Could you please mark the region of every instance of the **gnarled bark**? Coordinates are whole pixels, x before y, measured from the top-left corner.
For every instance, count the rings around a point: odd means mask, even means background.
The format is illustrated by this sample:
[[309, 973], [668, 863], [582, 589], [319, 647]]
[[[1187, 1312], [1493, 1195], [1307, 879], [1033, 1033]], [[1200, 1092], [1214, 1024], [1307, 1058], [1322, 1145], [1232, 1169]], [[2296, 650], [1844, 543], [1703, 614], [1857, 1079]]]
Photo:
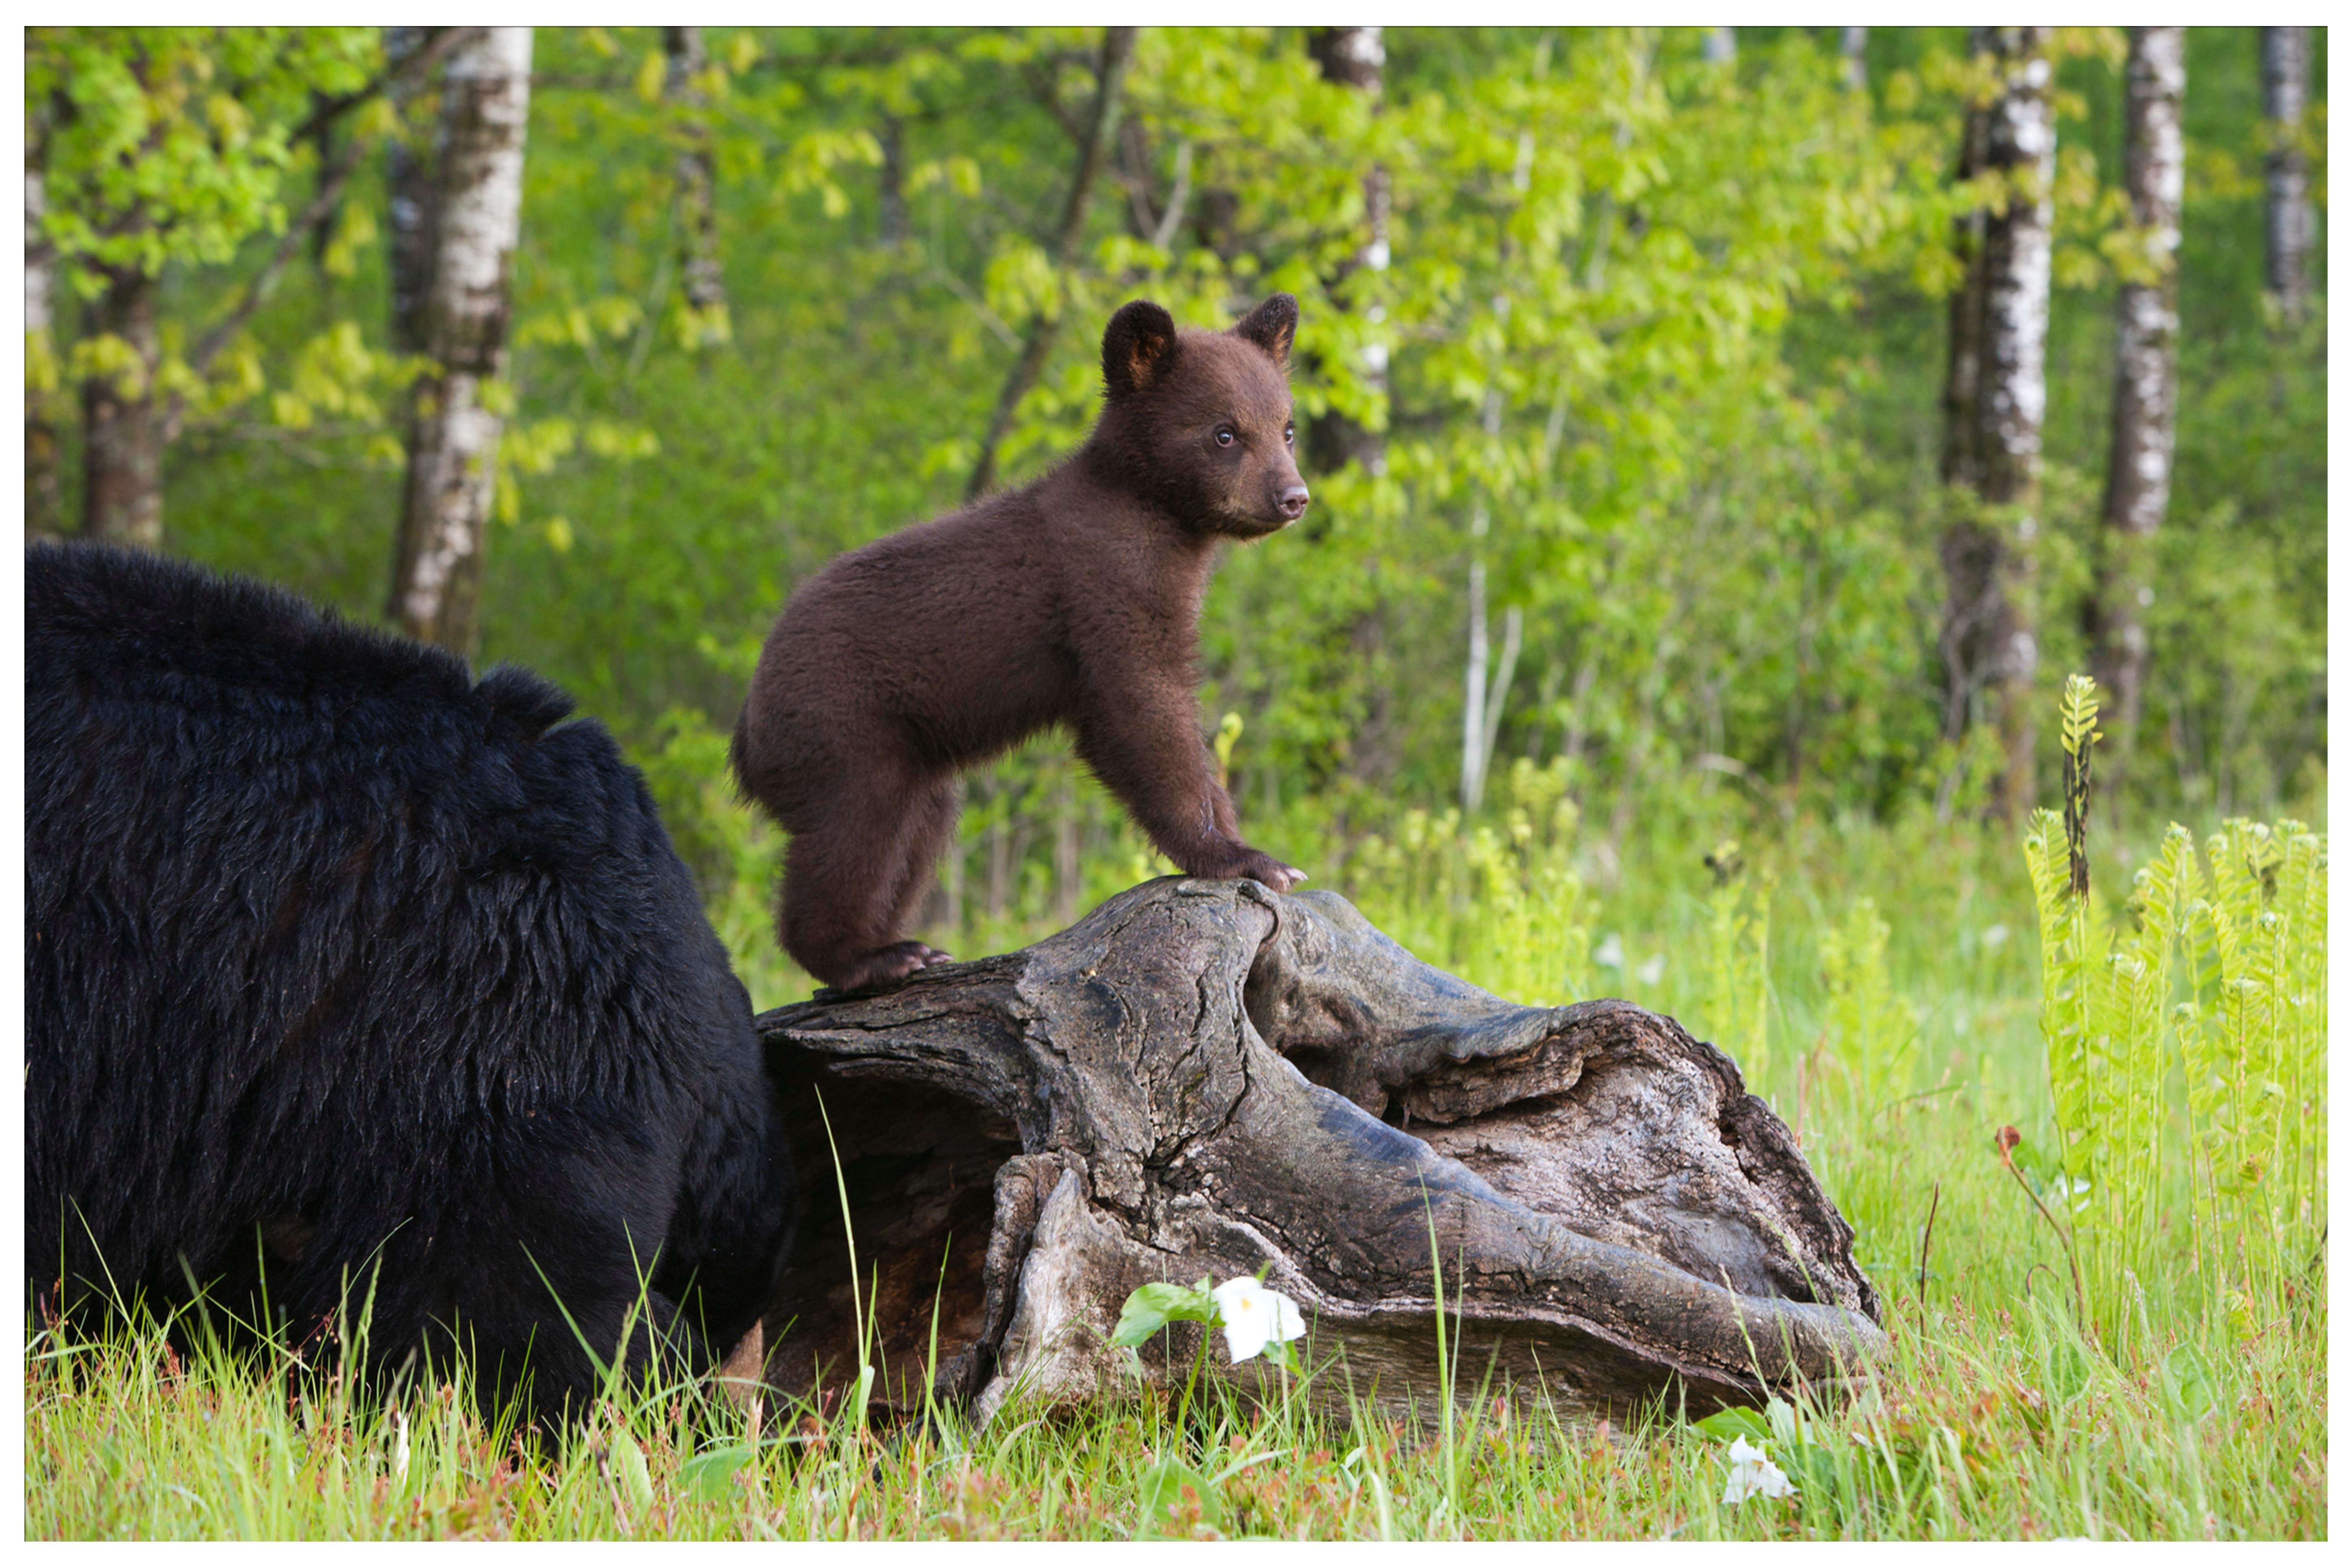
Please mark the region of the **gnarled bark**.
[[[766, 1323], [767, 1380], [784, 1393], [837, 1398], [856, 1378], [855, 1288], [874, 1325], [875, 1405], [911, 1412], [930, 1396], [992, 1414], [1012, 1398], [1062, 1405], [1135, 1387], [1133, 1364], [1106, 1344], [1123, 1300], [1138, 1284], [1258, 1272], [1308, 1314], [1317, 1400], [1430, 1413], [1440, 1392], [1432, 1258], [1441, 1258], [1467, 1386], [1493, 1373], [1576, 1410], [1622, 1409], [1661, 1396], [1702, 1411], [1796, 1381], [1832, 1384], [1882, 1346], [1875, 1291], [1851, 1258], [1852, 1231], [1821, 1191], [1780, 1119], [1745, 1089], [1737, 1065], [1669, 1020], [1617, 1001], [1550, 1008], [1513, 1005], [1416, 961], [1333, 894], [1276, 896], [1255, 884], [1167, 878], [1121, 893], [1068, 931], [1018, 953], [927, 970], [881, 994], [820, 996], [759, 1019], [785, 1105], [809, 1208]], [[1144, 1351], [1141, 1377], [1163, 1388], [1185, 1377], [1200, 1331], [1181, 1326]], [[855, 1230], [855, 1268], [843, 1240], [835, 1159]]]

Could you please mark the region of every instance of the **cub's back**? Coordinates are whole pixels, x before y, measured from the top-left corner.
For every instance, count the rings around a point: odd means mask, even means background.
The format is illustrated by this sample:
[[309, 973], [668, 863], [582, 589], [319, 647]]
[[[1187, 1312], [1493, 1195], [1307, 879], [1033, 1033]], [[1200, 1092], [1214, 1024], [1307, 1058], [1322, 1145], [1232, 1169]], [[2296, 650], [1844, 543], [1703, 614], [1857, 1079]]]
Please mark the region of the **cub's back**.
[[921, 746], [944, 759], [1050, 721], [1068, 705], [1075, 672], [1066, 637], [1064, 598], [1072, 535], [1040, 508], [1033, 492], [1014, 492], [885, 536], [834, 560], [796, 589], [770, 637], [747, 717], [765, 731], [817, 725], [835, 731], [877, 722], [907, 727]]

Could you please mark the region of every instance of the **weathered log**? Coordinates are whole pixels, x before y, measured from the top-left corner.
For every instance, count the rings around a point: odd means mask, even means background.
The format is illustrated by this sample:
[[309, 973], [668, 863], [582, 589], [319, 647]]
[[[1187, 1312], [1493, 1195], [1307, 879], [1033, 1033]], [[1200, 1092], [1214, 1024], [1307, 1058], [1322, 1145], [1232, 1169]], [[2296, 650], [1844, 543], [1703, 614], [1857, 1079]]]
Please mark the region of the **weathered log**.
[[[1834, 1384], [1883, 1346], [1876, 1292], [1852, 1258], [1853, 1231], [1822, 1193], [1781, 1121], [1745, 1088], [1736, 1064], [1668, 1019], [1614, 1000], [1551, 1008], [1513, 1005], [1420, 963], [1333, 894], [1275, 895], [1257, 884], [1169, 878], [1129, 889], [1063, 933], [1011, 955], [929, 969], [881, 994], [819, 996], [758, 1019], [782, 1095], [809, 1207], [766, 1322], [768, 1382], [785, 1394], [836, 1400], [858, 1370], [857, 1303], [868, 1315], [875, 1405], [908, 1412], [930, 1397], [991, 1415], [1013, 1394], [1060, 1405], [1134, 1385], [1135, 1363], [1106, 1344], [1124, 1298], [1139, 1283], [1256, 1273], [1299, 1302], [1313, 1326], [1311, 1398], [1433, 1411], [1439, 1390], [1433, 1264], [1439, 1258], [1465, 1394], [1488, 1376], [1573, 1410], [1623, 1410], [1661, 1397], [1698, 1413], [1793, 1384]], [[1144, 1352], [1142, 1377], [1163, 1386], [1186, 1375], [1199, 1331], [1181, 1325]], [[845, 1194], [856, 1249], [854, 1279], [836, 1194]]]

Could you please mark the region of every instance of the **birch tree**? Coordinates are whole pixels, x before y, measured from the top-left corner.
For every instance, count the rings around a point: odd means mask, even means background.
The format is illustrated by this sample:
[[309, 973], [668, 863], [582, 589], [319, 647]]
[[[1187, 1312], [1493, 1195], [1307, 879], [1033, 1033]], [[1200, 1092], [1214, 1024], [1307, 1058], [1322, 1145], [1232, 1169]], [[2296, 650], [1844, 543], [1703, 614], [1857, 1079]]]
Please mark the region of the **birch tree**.
[[[1460, 795], [1465, 816], [1475, 815], [1480, 807], [1504, 708], [1522, 647], [1523, 609], [1516, 605], [1507, 608], [1500, 658], [1489, 671], [1486, 546], [1491, 511], [1484, 488], [1472, 509], [1468, 594], [1469, 645], [1466, 657]], [[1480, 426], [1488, 448], [1486, 468], [1497, 466], [1506, 403], [1496, 367], [1490, 364], [1481, 407]], [[1507, 213], [1496, 243], [1497, 273], [1501, 282], [1491, 302], [1497, 327], [1507, 326], [1512, 310], [1511, 271], [1513, 247]], [[1522, 130], [1517, 141], [1510, 180], [1511, 213], [1525, 203], [1530, 184], [1536, 141], [1532, 130]], [[1539, 59], [1549, 61], [1548, 39]]]
[[[432, 279], [435, 237], [434, 214], [436, 194], [433, 165], [433, 137], [429, 129], [421, 131], [413, 123], [418, 101], [431, 93], [433, 85], [424, 71], [403, 70], [391, 96], [401, 131], [387, 142], [391, 342], [396, 353], [414, 355], [425, 353], [425, 302]], [[384, 27], [383, 47], [387, 60], [402, 67], [416, 60], [443, 29], [415, 26]]]
[[1868, 85], [1867, 53], [1869, 27], [1848, 26], [1841, 28], [1841, 52], [1844, 64], [1845, 79], [1849, 86], [1860, 90]]
[[2177, 398], [2178, 268], [2184, 175], [2182, 107], [2185, 88], [2184, 32], [2179, 26], [2131, 28], [2126, 84], [2124, 184], [2137, 244], [2123, 258], [2129, 268], [2118, 290], [2112, 435], [2097, 573], [2087, 615], [2095, 678], [2110, 695], [2105, 717], [2114, 739], [2111, 775], [2126, 763], [2141, 713], [2150, 650], [2142, 612], [2154, 601], [2152, 544], [2167, 507], [2171, 480]]
[[2308, 28], [2297, 26], [2261, 28], [2263, 113], [2271, 143], [2265, 161], [2265, 232], [2266, 285], [2285, 321], [2298, 321], [2304, 312], [2314, 223], [2300, 136], [2307, 100], [2309, 68]]
[[731, 334], [718, 244], [715, 168], [704, 79], [709, 68], [700, 26], [674, 26], [662, 28], [666, 58], [665, 96], [677, 110], [672, 131], [677, 144], [675, 161], [678, 256], [685, 314], [683, 335], [690, 346], [706, 349], [727, 342]]
[[530, 27], [482, 28], [452, 49], [443, 73], [436, 163], [432, 274], [422, 306], [424, 348], [432, 363], [415, 386], [404, 490], [390, 613], [407, 634], [470, 655], [478, 638], [478, 603], [504, 409], [511, 265], [519, 235], [532, 41]]
[[[1379, 286], [1391, 261], [1390, 237], [1391, 179], [1385, 163], [1375, 159], [1366, 167], [1362, 183], [1363, 216], [1360, 243], [1331, 287], [1344, 297], [1364, 298], [1360, 311], [1370, 327], [1353, 369], [1373, 417], [1364, 420], [1335, 407], [1311, 424], [1310, 436], [1317, 468], [1334, 468], [1355, 463], [1375, 477], [1387, 471], [1387, 444], [1384, 415], [1389, 395], [1389, 349], [1380, 329], [1386, 318]], [[1309, 50], [1325, 79], [1367, 95], [1376, 111], [1382, 95], [1386, 56], [1381, 26], [1320, 28], [1309, 37]]]
[[[1980, 171], [1995, 190], [1981, 216], [1981, 248], [1972, 261], [1973, 279], [1955, 303], [1951, 372], [1948, 377], [1946, 477], [1974, 489], [1979, 502], [1948, 530], [1942, 549], [1948, 590], [1941, 643], [1948, 671], [1947, 735], [1955, 740], [1988, 704], [1999, 725], [2004, 762], [1993, 808], [2011, 816], [2031, 801], [2034, 763], [2031, 693], [2040, 652], [2031, 601], [2040, 520], [2042, 430], [2046, 401], [2044, 365], [2050, 305], [2053, 184], [2056, 145], [2049, 27], [2005, 27], [1977, 30], [1976, 51], [1990, 69], [1991, 94], [1967, 129], [1970, 142], [1981, 135]], [[1963, 170], [1977, 148], [1963, 149]]]

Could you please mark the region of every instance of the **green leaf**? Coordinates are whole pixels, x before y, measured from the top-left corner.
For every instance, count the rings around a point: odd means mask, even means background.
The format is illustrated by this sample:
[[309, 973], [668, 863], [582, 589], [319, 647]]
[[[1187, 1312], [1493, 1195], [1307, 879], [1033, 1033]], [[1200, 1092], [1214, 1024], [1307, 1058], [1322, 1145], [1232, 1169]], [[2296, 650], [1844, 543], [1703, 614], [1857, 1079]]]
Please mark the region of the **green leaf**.
[[653, 1508], [655, 1496], [645, 1456], [631, 1436], [625, 1431], [615, 1433], [611, 1443], [614, 1468], [625, 1499], [633, 1510], [641, 1513]]
[[1139, 1286], [1124, 1302], [1119, 1320], [1109, 1342], [1114, 1346], [1139, 1346], [1172, 1321], [1182, 1321], [1208, 1323], [1215, 1320], [1215, 1304], [1202, 1283], [1190, 1288], [1158, 1282]]
[[751, 1457], [752, 1449], [744, 1444], [710, 1449], [688, 1460], [680, 1468], [680, 1482], [689, 1496], [700, 1502], [722, 1501], [728, 1497], [734, 1476]]
[[1139, 1479], [1138, 1489], [1140, 1515], [1137, 1534], [1139, 1540], [1157, 1537], [1171, 1521], [1171, 1512], [1181, 1515], [1189, 1505], [1197, 1506], [1201, 1521], [1218, 1528], [1223, 1522], [1217, 1492], [1200, 1472], [1171, 1458], [1149, 1466]]
[[2210, 1372], [2201, 1355], [2192, 1344], [2182, 1344], [2167, 1355], [2163, 1363], [2167, 1384], [2181, 1416], [2194, 1424], [2214, 1410], [2217, 1401]]
[[1730, 1407], [1691, 1424], [1698, 1430], [1727, 1444], [1741, 1436], [1759, 1446], [1771, 1440], [1773, 1434], [1770, 1426], [1762, 1413], [1748, 1407]]

